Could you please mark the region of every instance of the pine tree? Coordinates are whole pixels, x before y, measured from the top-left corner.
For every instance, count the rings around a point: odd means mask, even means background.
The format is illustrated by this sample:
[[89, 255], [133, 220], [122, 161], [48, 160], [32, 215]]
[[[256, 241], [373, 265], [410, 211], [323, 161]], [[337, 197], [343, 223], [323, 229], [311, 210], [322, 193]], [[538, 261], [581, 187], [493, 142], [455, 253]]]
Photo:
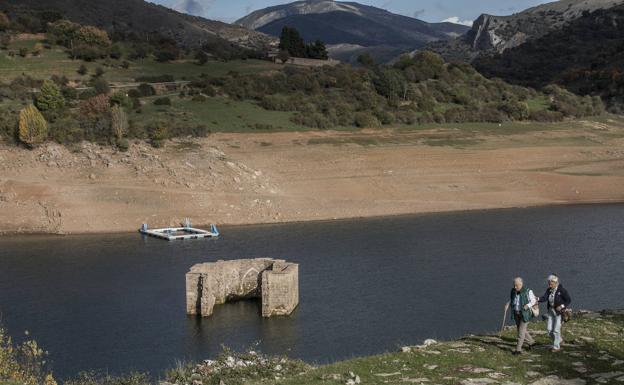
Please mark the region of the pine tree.
[[63, 96], [59, 87], [53, 82], [49, 80], [45, 80], [38, 95], [36, 96], [35, 104], [40, 111], [53, 111], [61, 109], [65, 106], [65, 100]]
[[47, 123], [44, 117], [34, 105], [29, 105], [20, 111], [19, 120], [19, 138], [21, 142], [31, 147], [43, 142], [47, 139], [48, 131]]

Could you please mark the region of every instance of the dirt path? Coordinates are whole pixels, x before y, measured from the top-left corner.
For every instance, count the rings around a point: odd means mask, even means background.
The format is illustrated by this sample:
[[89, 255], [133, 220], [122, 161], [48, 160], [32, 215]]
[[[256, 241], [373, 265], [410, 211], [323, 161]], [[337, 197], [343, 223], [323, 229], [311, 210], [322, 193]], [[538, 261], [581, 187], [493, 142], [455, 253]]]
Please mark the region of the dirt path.
[[624, 201], [624, 141], [621, 137], [622, 127], [614, 126], [598, 131], [588, 128], [581, 131], [537, 132], [505, 136], [480, 136], [477, 144], [441, 146], [427, 145], [427, 139], [441, 131], [400, 132], [391, 130], [350, 133], [217, 134], [202, 140], [176, 140], [159, 150], [142, 143], [134, 144], [126, 154], [87, 143], [69, 149], [53, 143], [31, 151], [0, 145], [0, 232], [39, 232], [64, 233], [134, 231], [145, 221], [152, 226], [174, 225], [189, 216], [195, 224], [242, 224], [374, 216], [414, 213], [572, 203]]

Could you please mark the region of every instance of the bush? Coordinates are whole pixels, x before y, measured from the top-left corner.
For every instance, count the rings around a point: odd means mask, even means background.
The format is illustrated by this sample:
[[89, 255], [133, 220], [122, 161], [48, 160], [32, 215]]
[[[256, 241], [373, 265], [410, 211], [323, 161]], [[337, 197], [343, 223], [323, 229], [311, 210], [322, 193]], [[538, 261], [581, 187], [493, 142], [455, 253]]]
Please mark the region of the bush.
[[103, 94], [107, 94], [110, 92], [110, 88], [108, 83], [105, 79], [101, 78], [96, 78], [98, 79], [93, 80], [92, 85], [95, 90], [97, 96], [98, 95]]
[[170, 98], [168, 97], [160, 97], [162, 98], [157, 98], [154, 102], [153, 101], [154, 105], [165, 106], [170, 106], [172, 103]]
[[47, 139], [48, 131], [47, 123], [44, 117], [34, 105], [30, 105], [20, 111], [19, 120], [19, 138], [21, 142], [31, 147], [35, 146], [43, 142]]
[[4, 329], [0, 327], [0, 381], [9, 384], [34, 385], [56, 385], [56, 382], [50, 373], [46, 370], [45, 363], [46, 353], [35, 341], [30, 340], [15, 345]]
[[111, 109], [111, 128], [114, 136], [117, 142], [118, 142], [124, 137], [128, 130], [128, 122], [127, 115], [122, 106], [115, 104]]
[[88, 72], [88, 70], [85, 64], [81, 64], [81, 65], [77, 71], [77, 73], [83, 76], [87, 74]]
[[139, 85], [137, 90], [142, 97], [152, 96], [156, 94], [156, 92], [154, 88], [150, 85], [145, 83], [143, 83]]
[[110, 104], [108, 95], [101, 94], [90, 98], [81, 103], [80, 108], [80, 112], [85, 115], [98, 115], [106, 113], [110, 110]]
[[364, 128], [376, 128], [381, 126], [379, 120], [374, 116], [370, 113], [366, 112], [357, 112], [355, 115], [355, 123], [357, 127]]
[[545, 110], [539, 110], [537, 111], [532, 111], [529, 115], [529, 119], [534, 121], [541, 122], [558, 122], [563, 120], [564, 116], [561, 112]]
[[49, 80], [45, 80], [40, 90], [35, 99], [35, 105], [39, 110], [44, 112], [49, 111], [53, 111], [61, 109], [65, 106], [65, 100], [62, 94], [60, 89], [57, 84]]
[[97, 67], [94, 74], [94, 77], [98, 78], [102, 76], [105, 72], [103, 68], [101, 67]]
[[115, 93], [110, 97], [110, 101], [111, 105], [118, 105], [122, 107], [127, 109], [132, 108], [133, 104], [131, 98], [126, 93], [122, 91], [119, 91]]

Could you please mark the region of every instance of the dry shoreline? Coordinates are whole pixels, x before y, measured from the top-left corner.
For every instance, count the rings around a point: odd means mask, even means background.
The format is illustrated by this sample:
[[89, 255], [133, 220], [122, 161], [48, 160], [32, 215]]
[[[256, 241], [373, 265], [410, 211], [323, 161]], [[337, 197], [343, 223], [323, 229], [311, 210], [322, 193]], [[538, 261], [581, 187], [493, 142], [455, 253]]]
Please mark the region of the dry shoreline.
[[[296, 224], [316, 223], [345, 222], [363, 220], [390, 219], [395, 218], [416, 217], [438, 215], [445, 215], [464, 214], [484, 212], [495, 212], [511, 210], [563, 207], [575, 207], [607, 205], [624, 205], [624, 200], [600, 201], [550, 203], [525, 206], [515, 206], [481, 209], [477, 208], [473, 209], [408, 213], [387, 215], [373, 216], [347, 217], [323, 219], [297, 220], [277, 222], [265, 222], [238, 224], [232, 224], [224, 223], [218, 224], [220, 230], [222, 228], [230, 229], [234, 228], [239, 229], [249, 227]], [[0, 232], [0, 239], [15, 236], [45, 236], [62, 237], [76, 235], [124, 235], [138, 233], [138, 229], [134, 230], [118, 231], [117, 232], [103, 231], [62, 233], [42, 232], [29, 232], [25, 231], [21, 232]], [[195, 227], [208, 229], [212, 223], [206, 223], [204, 224], [193, 224]]]
[[[624, 127], [618, 122], [597, 126], [581, 122], [555, 130], [499, 135], [469, 133], [469, 142], [462, 131], [439, 129], [413, 131], [385, 130], [350, 132], [305, 132], [242, 134], [214, 134], [207, 138], [174, 140], [158, 150], [140, 142], [134, 143], [126, 154], [110, 148], [87, 143], [68, 148], [50, 143], [31, 151], [0, 144], [0, 234], [73, 234], [133, 232], [144, 222], [152, 227], [177, 225], [187, 216], [196, 224], [247, 225], [367, 218], [569, 204], [624, 203]], [[441, 137], [446, 141], [441, 145], [430, 140]]]

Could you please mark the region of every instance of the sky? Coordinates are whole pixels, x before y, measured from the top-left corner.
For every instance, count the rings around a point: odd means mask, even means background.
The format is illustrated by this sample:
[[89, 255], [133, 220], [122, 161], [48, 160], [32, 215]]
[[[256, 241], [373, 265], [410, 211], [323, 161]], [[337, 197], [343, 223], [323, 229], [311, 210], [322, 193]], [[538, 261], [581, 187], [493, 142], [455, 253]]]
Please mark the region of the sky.
[[[473, 20], [483, 13], [498, 15], [508, 15], [548, 1], [538, 0], [360, 0], [356, 2], [382, 8], [400, 14], [421, 19], [429, 22], [450, 21], [458, 23], [471, 24]], [[232, 22], [255, 10], [275, 5], [292, 2], [281, 0], [197, 0], [203, 8], [203, 16], [210, 19]], [[171, 7], [183, 0], [148, 0]]]

